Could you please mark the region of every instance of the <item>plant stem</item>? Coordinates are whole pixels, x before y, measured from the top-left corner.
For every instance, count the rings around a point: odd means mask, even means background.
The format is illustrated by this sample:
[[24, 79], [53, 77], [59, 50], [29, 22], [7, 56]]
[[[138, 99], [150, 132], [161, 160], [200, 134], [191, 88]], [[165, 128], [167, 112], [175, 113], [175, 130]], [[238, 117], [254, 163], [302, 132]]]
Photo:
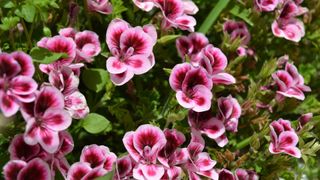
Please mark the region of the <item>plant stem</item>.
[[198, 31], [199, 32], [201, 32], [205, 34], [209, 31], [210, 28], [214, 23], [220, 14], [223, 10], [228, 4], [231, 1], [229, 0], [219, 0], [219, 1], [216, 5], [211, 11], [205, 20], [200, 27]]
[[239, 150], [237, 149], [242, 149], [248, 145], [250, 144], [251, 137], [249, 137], [243, 140], [239, 143], [236, 145], [236, 149]]

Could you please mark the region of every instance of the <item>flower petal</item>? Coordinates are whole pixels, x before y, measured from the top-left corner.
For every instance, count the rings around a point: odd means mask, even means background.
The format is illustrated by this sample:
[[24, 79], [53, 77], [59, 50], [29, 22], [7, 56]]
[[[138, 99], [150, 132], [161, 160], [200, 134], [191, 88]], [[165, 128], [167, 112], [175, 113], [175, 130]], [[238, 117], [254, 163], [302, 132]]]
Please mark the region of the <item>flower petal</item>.
[[192, 68], [190, 64], [188, 63], [184, 63], [180, 64], [177, 64], [172, 70], [169, 78], [169, 82], [172, 89], [176, 91], [178, 90], [182, 90], [182, 84], [186, 76], [186, 75], [191, 69]]
[[31, 77], [34, 75], [35, 69], [35, 68], [32, 62], [32, 58], [27, 54], [21, 51], [16, 51], [12, 53], [11, 54], [11, 55], [19, 64], [21, 68], [21, 70], [19, 74], [20, 75]]
[[60, 91], [57, 88], [48, 86], [43, 86], [45, 87], [42, 87], [38, 96], [35, 102], [35, 114], [38, 115], [43, 115], [47, 109], [51, 108], [58, 109], [63, 109], [65, 104], [64, 103], [64, 98]]
[[194, 107], [192, 109], [197, 112], [201, 112], [209, 110], [211, 107], [212, 92], [206, 87], [202, 85], [198, 85], [193, 88], [194, 93], [192, 99], [194, 103]]
[[67, 175], [67, 180], [77, 180], [81, 179], [87, 174], [91, 171], [91, 168], [89, 164], [84, 162], [77, 162], [73, 164], [70, 168]]
[[112, 53], [113, 49], [120, 50], [120, 38], [123, 32], [127, 30], [130, 26], [126, 21], [119, 19], [113, 19], [109, 24], [106, 34], [106, 41], [110, 51], [111, 51]]
[[213, 84], [219, 84], [228, 85], [236, 83], [236, 79], [231, 75], [227, 73], [219, 73], [217, 74], [216, 74], [212, 76], [212, 80]]
[[134, 75], [133, 71], [131, 70], [126, 70], [125, 72], [118, 74], [110, 74], [111, 81], [117, 86], [120, 86], [126, 83], [132, 79]]
[[301, 152], [297, 147], [293, 147], [289, 146], [291, 147], [286, 147], [282, 149], [283, 152], [287, 154], [297, 158], [301, 158]]
[[58, 132], [50, 130], [50, 129], [43, 128], [39, 128], [38, 132], [38, 136], [36, 137], [39, 143], [42, 147], [43, 149], [49, 153], [53, 153], [57, 151], [60, 143]]
[[137, 75], [143, 74], [150, 70], [152, 67], [152, 65], [148, 58], [148, 56], [142, 55], [135, 55], [126, 59], [125, 62], [128, 67], [128, 68], [132, 69], [133, 73]]
[[205, 152], [202, 152], [198, 154], [194, 162], [195, 166], [200, 170], [198, 171], [206, 171], [210, 170], [215, 166], [216, 162], [217, 161], [212, 160], [209, 154]]
[[15, 60], [12, 56], [6, 53], [0, 53], [0, 78], [4, 78], [5, 77], [9, 79], [15, 76], [20, 72], [21, 72], [21, 68], [20, 64], [16, 61]]
[[32, 179], [51, 179], [51, 173], [49, 167], [49, 165], [41, 159], [40, 158], [36, 158], [28, 162], [28, 163], [20, 172], [17, 179], [19, 180]]
[[201, 132], [206, 134], [209, 138], [214, 139], [215, 139], [219, 137], [225, 133], [225, 127], [221, 121], [215, 118], [211, 118], [211, 119], [207, 121], [207, 122], [203, 124]]
[[8, 180], [16, 180], [18, 176], [18, 175], [20, 172], [27, 164], [25, 161], [19, 160], [12, 160], [8, 162], [7, 162], [3, 168], [3, 174], [5, 179]]
[[45, 124], [46, 128], [48, 128], [54, 131], [61, 131], [67, 129], [71, 124], [72, 120], [70, 116], [65, 110], [51, 108], [46, 111], [45, 112], [42, 118], [43, 124]]
[[17, 135], [16, 135], [11, 142], [11, 143], [8, 150], [10, 154], [10, 159], [14, 159], [28, 161], [37, 156], [40, 151], [40, 146], [38, 145], [29, 145], [24, 142], [23, 135], [21, 134]]
[[299, 139], [296, 133], [292, 131], [286, 131], [282, 132], [279, 136], [279, 148], [283, 148], [291, 146], [296, 146], [299, 140]]
[[192, 99], [188, 97], [187, 96], [184, 92], [180, 91], [177, 91], [176, 96], [178, 103], [183, 107], [189, 109], [194, 107], [194, 103]]
[[109, 149], [105, 146], [99, 146], [95, 144], [91, 145], [89, 145], [84, 147], [82, 150], [80, 158], [80, 162], [85, 162], [89, 163], [92, 168], [101, 167], [102, 167], [106, 159], [105, 155], [106, 156], [109, 152]]
[[107, 63], [106, 67], [108, 72], [115, 74], [117, 74], [125, 72], [127, 69], [126, 65], [116, 57], [112, 57], [114, 56], [107, 58]]
[[23, 76], [17, 76], [11, 80], [10, 83], [10, 89], [14, 94], [23, 95], [28, 95], [32, 93], [36, 90], [38, 86], [35, 80], [34, 81], [31, 77]]
[[13, 96], [8, 96], [10, 95], [5, 94], [2, 92], [0, 92], [0, 107], [1, 111], [5, 117], [9, 117], [14, 115], [15, 114], [16, 114], [19, 109], [19, 106], [15, 100]]
[[141, 167], [142, 172], [145, 178], [148, 179], [160, 180], [164, 173], [164, 168], [162, 166], [158, 165], [155, 165], [152, 164], [148, 165], [140, 165]]

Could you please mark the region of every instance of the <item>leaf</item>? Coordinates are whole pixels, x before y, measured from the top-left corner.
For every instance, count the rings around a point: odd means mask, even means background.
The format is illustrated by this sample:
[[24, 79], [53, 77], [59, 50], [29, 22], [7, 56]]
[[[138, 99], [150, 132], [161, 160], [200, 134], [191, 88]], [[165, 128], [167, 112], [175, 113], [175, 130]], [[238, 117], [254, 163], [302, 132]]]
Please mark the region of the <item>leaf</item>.
[[111, 0], [111, 3], [113, 7], [112, 16], [114, 18], [121, 18], [122, 16], [121, 14], [126, 11], [127, 11], [127, 8], [122, 4], [124, 4], [122, 0]]
[[13, 28], [17, 25], [20, 20], [19, 17], [5, 17], [1, 19], [2, 24], [0, 24], [0, 29], [4, 30], [5, 31], [9, 30]]
[[166, 44], [176, 39], [182, 35], [167, 35], [165, 36], [164, 36], [157, 40], [157, 43], [162, 44]]
[[240, 12], [240, 7], [236, 5], [236, 6], [233, 7], [230, 11], [231, 14], [242, 19], [243, 20], [251, 26], [255, 26], [254, 25], [250, 18], [251, 14], [251, 11], [249, 9], [245, 9], [241, 11]]
[[315, 114], [316, 114], [320, 113], [320, 108], [319, 110], [320, 104], [320, 103], [317, 98], [316, 96], [318, 95], [309, 95], [294, 111], [294, 113], [298, 114], [302, 114], [306, 112], [311, 112]]
[[47, 49], [43, 48], [35, 47], [36, 48], [32, 48], [30, 52], [30, 56], [32, 57], [33, 61], [38, 63], [45, 64], [49, 64], [54, 62], [60, 59], [61, 58], [67, 58], [68, 56], [67, 54], [63, 53], [56, 53], [52, 52]]
[[215, 7], [213, 8], [205, 20], [200, 27], [198, 31], [198, 32], [202, 32], [202, 33], [206, 34], [212, 26], [220, 14], [223, 10], [228, 4], [231, 1], [229, 0], [219, 0]]
[[82, 125], [84, 129], [88, 132], [93, 134], [97, 134], [104, 131], [107, 132], [111, 131], [112, 129], [112, 127], [110, 121], [105, 118], [105, 117], [95, 113], [90, 113], [90, 114], [86, 116], [87, 117], [83, 119], [83, 123]]
[[82, 74], [82, 80], [87, 88], [93, 91], [98, 92], [99, 92], [104, 89], [106, 84], [109, 79], [109, 75], [107, 71], [103, 69], [93, 68], [89, 68], [91, 69], [85, 69]]
[[273, 58], [275, 59], [268, 60], [270, 61], [265, 61], [262, 67], [260, 72], [257, 77], [259, 78], [257, 79], [262, 79], [269, 78], [274, 71], [275, 73], [275, 71], [277, 67], [277, 59]]
[[30, 23], [34, 21], [35, 20], [36, 10], [35, 6], [34, 6], [31, 4], [25, 4], [21, 6], [21, 10], [17, 9], [15, 12], [16, 15], [24, 19], [28, 22]]

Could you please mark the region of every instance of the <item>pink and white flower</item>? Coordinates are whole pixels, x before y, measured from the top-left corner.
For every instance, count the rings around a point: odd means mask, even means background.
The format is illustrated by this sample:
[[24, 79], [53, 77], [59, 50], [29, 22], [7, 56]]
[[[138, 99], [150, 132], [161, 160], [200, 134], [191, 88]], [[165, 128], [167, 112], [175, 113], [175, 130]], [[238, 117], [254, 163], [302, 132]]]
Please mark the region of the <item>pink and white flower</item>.
[[278, 1], [280, 0], [254, 0], [255, 6], [257, 9], [257, 10], [261, 11], [270, 12], [270, 11], [274, 11], [280, 2]]
[[89, 9], [89, 10], [98, 12], [104, 14], [111, 14], [112, 12], [112, 8], [113, 10], [111, 3], [110, 4], [109, 0], [87, 0], [87, 5]]
[[270, 125], [270, 130], [271, 142], [269, 148], [270, 153], [274, 154], [285, 153], [294, 157], [299, 158], [301, 157], [301, 153], [299, 149], [296, 146], [298, 143], [299, 138], [294, 130], [291, 126], [291, 122], [287, 120], [280, 119], [277, 121], [273, 121]]
[[28, 162], [27, 162], [20, 160], [12, 160], [10, 161], [4, 166], [3, 171], [4, 176], [6, 180], [10, 180], [37, 179], [51, 179], [51, 175], [49, 167], [49, 165], [45, 162], [39, 158], [36, 158], [32, 160]]
[[64, 100], [63, 96], [59, 90], [54, 87], [44, 86], [40, 90], [34, 102], [23, 104], [21, 111], [24, 118], [27, 124], [26, 129], [24, 136], [24, 139], [27, 144], [32, 145], [39, 143], [43, 149], [49, 153], [53, 153], [57, 151], [60, 143], [59, 132], [64, 130], [68, 128], [71, 124], [72, 120], [68, 112], [64, 110]]
[[219, 171], [219, 180], [236, 180], [236, 179], [232, 172], [227, 169], [223, 169]]
[[236, 132], [237, 132], [238, 122], [242, 112], [241, 107], [238, 101], [230, 95], [226, 97], [220, 97], [218, 100], [218, 104], [219, 112], [217, 116], [217, 118], [223, 122], [227, 131]]
[[62, 67], [71, 65], [71, 64], [76, 56], [76, 45], [72, 38], [59, 35], [58, 36], [50, 37], [45, 37], [40, 40], [37, 44], [37, 46], [43, 48], [47, 49], [52, 52], [59, 53], [63, 53], [67, 54], [68, 58], [61, 58], [54, 62], [50, 64], [40, 64], [39, 69], [43, 72], [47, 74], [49, 74], [51, 70], [58, 70]]
[[11, 142], [8, 150], [10, 154], [10, 159], [13, 160], [21, 160], [27, 162], [38, 156], [41, 150], [41, 148], [38, 144], [34, 145], [29, 145], [24, 142], [23, 134], [18, 134], [13, 138]]
[[313, 116], [313, 113], [308, 113], [301, 115], [298, 120], [299, 121], [298, 130], [302, 129], [308, 122], [312, 120]]
[[111, 171], [112, 169], [113, 164], [115, 163], [117, 158], [115, 154], [111, 152], [110, 151], [108, 147], [101, 145], [99, 146], [95, 144], [91, 145], [89, 145], [84, 147], [81, 154], [80, 158], [80, 162], [88, 163], [90, 166], [90, 167], [94, 169], [94, 168], [99, 167], [103, 168], [107, 171]]
[[227, 62], [228, 64], [227, 58], [223, 52], [218, 48], [214, 47], [214, 46], [210, 44], [203, 48], [201, 52], [202, 58], [199, 62], [199, 66], [202, 66], [207, 72], [209, 76], [212, 80], [213, 84], [221, 84], [228, 85], [233, 84], [236, 82], [235, 78], [231, 75], [227, 73], [223, 72], [227, 66]]
[[116, 163], [117, 167], [117, 172], [114, 177], [114, 179], [131, 179], [129, 178], [133, 176], [133, 169], [135, 165], [135, 163], [130, 156], [131, 155], [127, 155], [122, 157], [118, 159], [117, 159]]
[[256, 172], [252, 170], [248, 170], [242, 169], [238, 168], [240, 169], [236, 169], [235, 173], [236, 177], [237, 180], [258, 180], [259, 178], [259, 177]]
[[155, 28], [151, 25], [147, 25], [143, 27], [131, 27], [128, 23], [123, 20], [119, 19], [115, 19], [110, 23], [107, 32], [106, 37], [107, 44], [113, 56], [109, 57], [107, 60], [107, 71], [111, 74], [111, 78], [112, 82], [116, 85], [122, 85], [126, 83], [136, 75], [140, 75], [145, 73], [151, 69], [154, 65], [155, 61], [153, 53], [153, 47], [156, 43], [157, 35]]
[[86, 30], [85, 31], [79, 32], [76, 33], [75, 36], [74, 40], [76, 44], [76, 52], [77, 50], [76, 62], [80, 62], [84, 61], [87, 62], [91, 62], [93, 61], [93, 57], [97, 56], [101, 51], [101, 48], [99, 38], [97, 34], [95, 32]]
[[294, 65], [290, 63], [286, 63], [285, 69], [283, 70], [279, 70], [273, 74], [272, 73], [272, 78], [273, 78], [278, 88], [277, 90], [277, 94], [276, 98], [279, 102], [280, 101], [284, 99], [284, 97], [295, 98], [299, 100], [304, 100], [305, 98], [304, 92], [309, 92], [311, 91], [310, 87], [305, 85], [304, 83], [304, 79], [302, 75], [300, 75], [297, 69]]
[[169, 82], [172, 89], [176, 91], [176, 97], [180, 105], [188, 109], [191, 109], [197, 112], [201, 112], [209, 110], [211, 106], [212, 92], [211, 93], [212, 85], [212, 81], [208, 77], [206, 71], [201, 67], [195, 68], [191, 66], [191, 65], [187, 63], [182, 63], [184, 64], [179, 64], [174, 67], [169, 78]]
[[192, 138], [187, 148], [189, 156], [189, 160], [188, 161], [185, 165], [185, 169], [187, 169], [188, 173], [189, 179], [202, 179], [198, 176], [204, 176], [204, 177], [216, 180], [219, 179], [218, 174], [214, 168], [216, 161], [212, 160], [209, 154], [205, 152], [203, 152], [204, 148], [204, 141], [201, 136], [201, 134], [195, 131], [192, 131], [191, 136], [192, 134]]
[[164, 134], [160, 128], [151, 125], [145, 124], [147, 125], [142, 125], [135, 131], [131, 131], [126, 133], [123, 139], [123, 144], [124, 142], [125, 147], [130, 155], [138, 164], [134, 167], [133, 172], [133, 177], [136, 179], [160, 179], [164, 174], [164, 167], [158, 164], [157, 165], [157, 160], [159, 152], [166, 144], [167, 140]]
[[85, 117], [89, 112], [89, 109], [86, 100], [85, 96], [78, 90], [79, 82], [79, 77], [75, 75], [73, 71], [68, 67], [64, 66], [59, 70], [52, 70], [49, 74], [49, 81], [51, 85], [52, 85], [61, 91], [64, 96], [64, 98], [65, 108], [74, 119], [81, 119]]
[[309, 9], [300, 6], [300, 4], [292, 0], [289, 0], [285, 1], [281, 10], [280, 9], [280, 14], [278, 18], [281, 19], [291, 19], [291, 18], [299, 16], [307, 12], [308, 10]]
[[155, 1], [156, 0], [133, 0], [134, 4], [139, 8], [144, 11], [150, 12], [148, 11], [150, 11], [156, 6]]
[[229, 20], [223, 24], [223, 29], [224, 33], [228, 34], [230, 37], [232, 41], [233, 41], [239, 38], [240, 40], [241, 38], [241, 45], [247, 45], [249, 42], [251, 38], [250, 32], [249, 31], [245, 23], [241, 21], [237, 21]]
[[167, 142], [165, 146], [159, 153], [158, 159], [160, 162], [165, 167], [165, 171], [164, 175], [162, 179], [180, 179], [183, 171], [181, 167], [180, 166], [188, 161], [188, 153], [187, 148], [179, 148], [185, 141], [185, 136], [180, 132], [174, 129], [170, 130], [165, 128], [164, 132]]
[[102, 168], [91, 168], [89, 163], [83, 162], [75, 162], [70, 168], [67, 175], [67, 180], [80, 180], [78, 179], [85, 180], [91, 180], [105, 175], [108, 171]]
[[176, 46], [179, 54], [181, 58], [185, 61], [187, 56], [187, 59], [191, 59], [190, 60], [192, 64], [197, 64], [202, 58], [202, 49], [208, 45], [209, 44], [209, 40], [207, 38], [204, 34], [195, 32], [196, 33], [191, 33], [187, 36], [183, 36], [179, 37], [176, 41]]
[[21, 103], [25, 103], [32, 102], [35, 98], [34, 94], [38, 86], [36, 82], [32, 78], [35, 70], [33, 65], [31, 57], [23, 52], [15, 52], [11, 54], [4, 53], [0, 53], [0, 109], [6, 118], [12, 116], [19, 110]]
[[275, 20], [272, 24], [272, 30], [273, 34], [277, 37], [281, 37], [291, 41], [298, 42], [300, 41], [303, 36], [304, 38], [305, 32], [304, 26], [303, 22], [297, 19], [292, 18], [290, 19], [281, 19]]

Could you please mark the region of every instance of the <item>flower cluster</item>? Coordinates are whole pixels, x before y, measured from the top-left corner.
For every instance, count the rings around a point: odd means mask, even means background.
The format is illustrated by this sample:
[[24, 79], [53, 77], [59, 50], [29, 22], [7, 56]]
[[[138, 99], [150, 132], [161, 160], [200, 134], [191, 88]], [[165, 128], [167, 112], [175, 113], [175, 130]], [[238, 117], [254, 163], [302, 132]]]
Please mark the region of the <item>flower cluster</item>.
[[287, 120], [279, 119], [278, 121], [274, 121], [269, 125], [271, 132], [270, 130], [271, 142], [269, 148], [269, 150], [272, 154], [285, 153], [294, 157], [299, 158], [301, 157], [301, 153], [299, 149], [296, 146], [298, 143], [299, 138], [295, 131], [291, 126], [291, 122]]
[[260, 11], [265, 11], [269, 12], [272, 11], [276, 11], [278, 15], [277, 14], [277, 18], [272, 24], [272, 30], [273, 34], [277, 37], [281, 37], [291, 41], [298, 42], [300, 41], [303, 36], [304, 38], [305, 32], [304, 26], [303, 22], [296, 18], [296, 17], [301, 15], [307, 12], [308, 10], [307, 8], [301, 7], [301, 2], [302, 4], [303, 0], [254, 0], [256, 9]]
[[55, 171], [59, 171], [65, 177], [70, 166], [65, 156], [73, 150], [73, 140], [70, 134], [65, 131], [61, 131], [59, 134], [61, 140], [58, 149], [55, 153], [50, 153], [45, 150], [37, 144], [31, 145], [25, 143], [23, 135], [19, 134], [14, 137], [9, 147], [10, 160], [4, 167], [3, 173], [6, 179], [23, 179], [34, 178], [36, 177], [40, 179], [50, 179], [55, 176]]
[[292, 64], [288, 62], [285, 62], [285, 69], [276, 71], [272, 76], [273, 79], [277, 88], [277, 92], [276, 99], [281, 102], [284, 98], [284, 97], [295, 98], [299, 100], [304, 100], [305, 98], [304, 92], [309, 92], [311, 91], [310, 87], [305, 85], [304, 83], [304, 79], [302, 75], [300, 75], [296, 67]]
[[[214, 168], [216, 162], [210, 158], [209, 153], [203, 152], [204, 148], [204, 141], [198, 133], [194, 132], [193, 131], [191, 141], [187, 148], [179, 148], [186, 141], [184, 136], [180, 131], [166, 129], [163, 131], [157, 127], [150, 125], [142, 125], [135, 131], [127, 132], [123, 138], [123, 142], [131, 158], [134, 163], [130, 162], [129, 158], [126, 157], [127, 161], [126, 166], [128, 168], [124, 168], [126, 173], [118, 173], [122, 174], [132, 175], [134, 179], [180, 179], [183, 171], [186, 171], [190, 179], [198, 179], [202, 176], [212, 179], [218, 179], [218, 174]], [[129, 168], [133, 169], [131, 174]], [[124, 178], [126, 177], [122, 176], [120, 177]]]
[[197, 33], [192, 33], [188, 36], [183, 36], [176, 41], [177, 48], [180, 55], [183, 59], [190, 59], [190, 63], [177, 64], [172, 70], [169, 80], [171, 88], [176, 91], [176, 97], [180, 105], [186, 108], [191, 109], [197, 112], [201, 112], [209, 110], [211, 106], [212, 93], [211, 90], [214, 84], [223, 84], [227, 85], [235, 83], [235, 78], [231, 75], [223, 71], [227, 65], [227, 58], [222, 51], [211, 44], [209, 44], [208, 40], [203, 34]]
[[162, 28], [166, 30], [172, 27], [174, 28], [178, 28], [182, 30], [187, 30], [192, 32], [194, 31], [194, 27], [196, 24], [196, 19], [189, 15], [195, 15], [198, 11], [198, 7], [191, 1], [193, 0], [146, 0], [148, 1], [140, 0], [133, 0], [136, 6], [145, 11], [150, 11], [155, 7], [159, 8], [161, 10], [163, 17], [162, 24]]
[[73, 164], [70, 168], [68, 172], [67, 177], [68, 180], [72, 180], [83, 179], [88, 180], [100, 177], [111, 171], [117, 159], [116, 155], [114, 153], [110, 152], [108, 147], [102, 145], [100, 146], [93, 144], [95, 145], [89, 145], [84, 147], [83, 149], [80, 157], [80, 161]]
[[151, 69], [155, 65], [155, 60], [153, 52], [153, 47], [156, 43], [157, 39], [157, 33], [155, 27], [152, 25], [146, 25], [142, 27], [131, 27], [126, 21], [119, 19], [115, 19], [109, 24], [106, 35], [106, 40], [107, 44], [112, 56], [107, 59], [107, 69], [111, 76], [111, 80], [114, 84], [119, 86], [124, 84], [133, 78], [134, 75], [140, 75], [145, 73]]

